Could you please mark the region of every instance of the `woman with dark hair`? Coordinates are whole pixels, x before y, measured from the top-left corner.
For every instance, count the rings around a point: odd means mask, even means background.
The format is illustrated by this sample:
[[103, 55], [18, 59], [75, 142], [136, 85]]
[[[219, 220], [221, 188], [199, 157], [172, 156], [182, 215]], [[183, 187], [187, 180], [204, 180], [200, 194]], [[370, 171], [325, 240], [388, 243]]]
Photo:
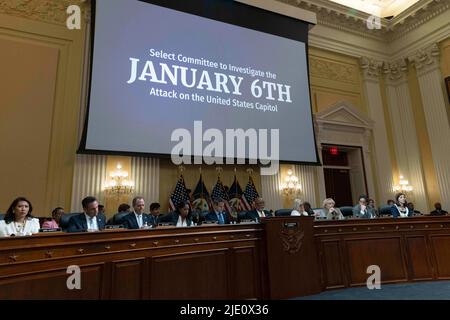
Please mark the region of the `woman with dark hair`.
[[192, 224], [192, 215], [190, 211], [190, 207], [188, 202], [184, 201], [181, 201], [181, 202], [177, 204], [176, 209], [174, 212], [169, 213], [164, 216], [163, 216], [158, 219], [158, 223], [169, 223], [178, 227], [184, 227], [191, 226]]
[[30, 201], [23, 197], [18, 197], [12, 202], [7, 211], [5, 215], [4, 220], [0, 221], [0, 236], [21, 236], [30, 235], [34, 233], [38, 233], [40, 228], [39, 220], [35, 218], [31, 215], [32, 211], [32, 206]]
[[393, 218], [397, 218], [398, 217], [402, 218], [411, 216], [412, 214], [408, 208], [406, 199], [406, 195], [403, 193], [397, 193], [395, 196], [395, 204], [391, 206], [391, 211]]
[[63, 208], [62, 207], [58, 207], [52, 210], [52, 218], [49, 222], [48, 220], [42, 223], [42, 229], [55, 229], [59, 228], [59, 223], [61, 219], [61, 216], [65, 213]]
[[192, 215], [190, 211], [190, 207], [188, 202], [181, 202], [177, 205], [175, 213], [174, 214], [177, 218], [174, 217], [174, 223], [176, 218], [176, 224], [174, 224], [178, 227], [187, 226], [191, 226], [192, 222]]

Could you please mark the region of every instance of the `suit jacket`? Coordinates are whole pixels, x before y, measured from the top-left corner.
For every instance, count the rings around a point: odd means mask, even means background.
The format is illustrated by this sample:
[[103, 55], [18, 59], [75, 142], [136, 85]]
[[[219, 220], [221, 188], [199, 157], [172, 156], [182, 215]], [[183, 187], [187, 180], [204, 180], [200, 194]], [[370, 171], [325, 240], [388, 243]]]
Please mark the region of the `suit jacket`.
[[[205, 217], [205, 220], [208, 221], [218, 221], [218, 219], [217, 215], [215, 211], [211, 211], [213, 212], [209, 212]], [[224, 224], [230, 224], [230, 218], [228, 213], [226, 212], [222, 212], [222, 215], [224, 220]]]
[[438, 210], [434, 210], [430, 212], [430, 215], [435, 216], [445, 215], [449, 213], [448, 212], [444, 210], [436, 211]]
[[[251, 219], [256, 220], [254, 219], [259, 219], [259, 215], [256, 209], [255, 209], [251, 211], [248, 211], [246, 215], [246, 219]], [[273, 215], [269, 212], [270, 211], [265, 210], [263, 210], [265, 217], [269, 217]]]
[[[393, 218], [398, 218], [400, 217], [400, 213], [396, 206], [397, 205], [393, 205], [392, 207], [391, 205], [391, 213]], [[407, 208], [406, 209], [408, 214], [407, 215], [408, 217], [412, 216], [413, 212]]]
[[[174, 211], [163, 216], [158, 219], [158, 223], [172, 223], [175, 227], [177, 223], [179, 218], [179, 215], [177, 211]], [[186, 222], [187, 226], [191, 226], [192, 224], [192, 218], [189, 216], [186, 217]]]
[[[81, 213], [70, 218], [68, 223], [67, 232], [83, 232], [87, 231], [88, 227], [87, 226], [87, 221], [85, 215], [85, 213]], [[97, 223], [99, 230], [100, 230], [104, 229], [106, 221], [106, 220], [105, 216], [101, 214], [97, 214]]]
[[[134, 212], [131, 212], [123, 218], [122, 222], [127, 229], [139, 229], [139, 226]], [[147, 226], [153, 226], [156, 224], [153, 216], [148, 214], [143, 213], [142, 215], [143, 225], [147, 224]]]
[[361, 214], [361, 208], [360, 204], [357, 204], [357, 205], [353, 207], [353, 216], [356, 217], [364, 218], [368, 219], [377, 217], [376, 213], [374, 209], [367, 206], [366, 207], [365, 211], [364, 209], [364, 214]]

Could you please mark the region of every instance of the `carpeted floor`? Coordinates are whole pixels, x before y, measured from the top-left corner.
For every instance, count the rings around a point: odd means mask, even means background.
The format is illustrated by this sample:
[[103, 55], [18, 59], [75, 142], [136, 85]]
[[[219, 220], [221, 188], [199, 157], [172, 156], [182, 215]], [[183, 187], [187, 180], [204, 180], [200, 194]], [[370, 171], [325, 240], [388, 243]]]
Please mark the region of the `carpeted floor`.
[[434, 281], [432, 282], [420, 282], [401, 284], [389, 284], [381, 285], [381, 289], [376, 289], [370, 290], [366, 287], [362, 287], [342, 289], [326, 291], [316, 295], [295, 298], [294, 300], [450, 300], [450, 281]]

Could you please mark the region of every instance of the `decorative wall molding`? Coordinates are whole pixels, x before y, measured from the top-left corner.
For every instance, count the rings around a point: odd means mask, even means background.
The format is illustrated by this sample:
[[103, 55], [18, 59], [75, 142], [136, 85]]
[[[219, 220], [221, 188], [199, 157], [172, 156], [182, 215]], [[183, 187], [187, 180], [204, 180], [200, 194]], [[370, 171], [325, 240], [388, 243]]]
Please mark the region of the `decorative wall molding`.
[[380, 17], [381, 29], [376, 29], [370, 30], [367, 26], [367, 21], [371, 15], [330, 1], [320, 0], [277, 0], [285, 3], [311, 11], [316, 13], [318, 24], [327, 26], [361, 36], [367, 38], [371, 38], [389, 42], [402, 37], [406, 34], [421, 26], [450, 8], [450, 2], [439, 0], [421, 0], [397, 16], [390, 20]]
[[341, 82], [352, 83], [357, 83], [358, 81], [356, 74], [357, 74], [354, 66], [347, 64], [343, 64], [324, 60], [313, 57], [309, 58], [310, 75], [318, 77]]
[[398, 59], [400, 60], [389, 62], [385, 62], [383, 65], [383, 73], [385, 76], [387, 81], [394, 82], [400, 81], [402, 80], [406, 81], [406, 79], [408, 68], [405, 59]]
[[380, 70], [382, 66], [383, 63], [381, 61], [366, 57], [362, 57], [360, 60], [360, 63], [362, 71], [363, 79], [366, 80], [372, 79], [374, 80], [378, 80], [380, 74]]
[[[321, 144], [333, 144], [347, 146], [352, 146], [361, 147], [363, 151], [364, 170], [366, 174], [367, 190], [371, 197], [375, 194], [375, 190], [372, 169], [372, 157], [370, 154], [370, 146], [374, 121], [361, 112], [349, 102], [341, 101], [332, 105], [328, 108], [319, 112], [314, 115], [317, 141], [319, 145], [319, 151], [321, 155]], [[323, 172], [323, 168], [321, 166], [318, 170], [320, 199], [326, 199], [325, 188], [325, 184]]]
[[57, 24], [65, 24], [68, 16], [66, 12], [67, 7], [71, 5], [79, 5], [83, 11], [88, 0], [24, 0], [20, 1], [16, 0], [3, 0], [0, 4], [0, 13], [12, 15], [34, 20]]
[[419, 76], [434, 70], [440, 67], [439, 64], [439, 60], [440, 52], [439, 48], [437, 44], [434, 44], [428, 47], [418, 50], [415, 54], [409, 57], [409, 61], [413, 62]]

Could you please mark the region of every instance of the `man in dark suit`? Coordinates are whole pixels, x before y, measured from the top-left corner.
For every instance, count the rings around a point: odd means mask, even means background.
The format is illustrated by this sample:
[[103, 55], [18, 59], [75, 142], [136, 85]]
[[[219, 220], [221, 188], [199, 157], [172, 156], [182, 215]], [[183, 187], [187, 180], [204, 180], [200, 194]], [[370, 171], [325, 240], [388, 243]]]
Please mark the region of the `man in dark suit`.
[[441, 203], [435, 203], [435, 210], [433, 210], [430, 214], [430, 215], [435, 216], [439, 216], [448, 214], [448, 212], [444, 210], [442, 210], [442, 208]]
[[124, 226], [128, 229], [140, 229], [156, 225], [155, 219], [153, 216], [144, 213], [145, 206], [145, 202], [143, 197], [137, 196], [132, 201], [133, 212], [130, 213], [123, 218], [123, 222]]
[[205, 220], [208, 221], [217, 221], [219, 225], [220, 224], [230, 224], [230, 219], [229, 215], [225, 212], [224, 211], [224, 203], [223, 199], [214, 199], [213, 202], [213, 207], [214, 211], [210, 212], [205, 216]]
[[261, 217], [262, 218], [269, 217], [273, 215], [269, 212], [270, 211], [264, 209], [265, 205], [263, 198], [259, 197], [254, 200], [254, 210], [247, 212], [246, 219], [250, 219], [259, 221]]
[[102, 215], [98, 213], [98, 202], [96, 198], [91, 196], [88, 196], [82, 200], [82, 204], [84, 212], [78, 215], [71, 217], [68, 223], [67, 232], [98, 231], [104, 229], [106, 218]]
[[153, 218], [153, 227], [156, 227], [159, 219], [162, 215], [160, 212], [160, 207], [162, 206], [158, 203], [154, 202], [155, 203], [151, 203], [150, 208], [150, 214]]

